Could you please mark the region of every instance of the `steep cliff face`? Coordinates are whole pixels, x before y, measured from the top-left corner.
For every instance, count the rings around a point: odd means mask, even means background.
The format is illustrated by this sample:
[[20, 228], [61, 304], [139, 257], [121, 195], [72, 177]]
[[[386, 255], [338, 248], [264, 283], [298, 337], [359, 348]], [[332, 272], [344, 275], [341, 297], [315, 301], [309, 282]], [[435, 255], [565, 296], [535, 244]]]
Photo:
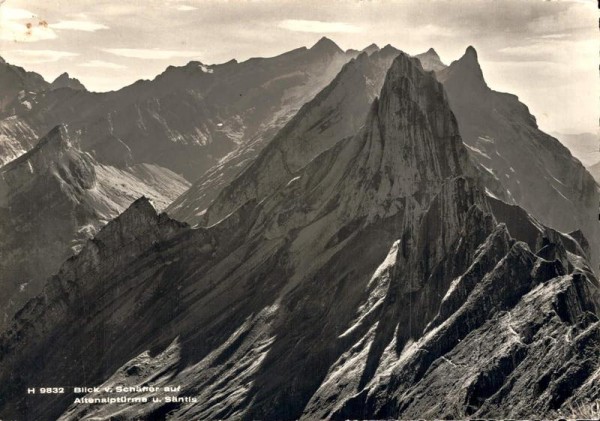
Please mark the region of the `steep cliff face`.
[[[36, 419], [146, 418], [195, 419], [284, 419], [408, 417], [426, 408], [433, 418], [451, 414], [524, 414], [534, 397], [541, 412], [560, 407], [590, 387], [586, 381], [597, 368], [598, 286], [576, 246], [563, 244], [561, 235], [543, 240], [543, 249], [533, 251], [491, 215], [491, 208], [464, 147], [441, 84], [414, 59], [401, 53], [392, 63], [378, 99], [374, 100], [362, 127], [303, 165], [298, 162], [291, 178], [263, 197], [250, 198], [209, 228], [192, 229], [155, 212], [145, 199], [138, 201], [106, 227], [50, 279], [43, 294], [27, 304], [0, 338], [0, 415]], [[136, 405], [73, 404], [74, 395], [25, 397], [24, 388], [44, 385], [50, 379], [59, 384], [181, 386], [177, 394], [196, 398], [168, 404], [162, 392], [136, 394], [157, 397], [159, 401]], [[290, 143], [289, 156], [304, 156], [303, 142]], [[548, 365], [562, 368], [546, 374]], [[102, 391], [85, 397], [107, 397]], [[457, 381], [469, 383], [467, 388], [456, 387]], [[433, 398], [421, 391], [426, 383]], [[577, 384], [568, 383], [576, 371]], [[530, 219], [528, 229], [539, 226]]]
[[[496, 92], [487, 86], [474, 49], [469, 47], [463, 58], [446, 68], [433, 49], [417, 56], [426, 70], [437, 70], [438, 77], [447, 87], [453, 109], [464, 132], [464, 140], [472, 157], [478, 165], [481, 178], [491, 194], [507, 202], [518, 204], [531, 212], [544, 223], [565, 232], [581, 229], [590, 242], [590, 257], [595, 263], [599, 256], [600, 229], [596, 223], [598, 195], [597, 187], [583, 168], [559, 142], [539, 130], [534, 118], [515, 96]], [[350, 79], [349, 64], [335, 81], [349, 80], [356, 86], [356, 95], [334, 94], [344, 88], [340, 82], [337, 92], [334, 83], [322, 92], [297, 115], [268, 147], [261, 159], [247, 165], [256, 151], [240, 156], [240, 160], [225, 161], [206, 174], [167, 211], [175, 217], [193, 224], [212, 224], [224, 217], [247, 200], [264, 197], [289, 180], [295, 168], [303, 165], [322, 151], [330, 147], [335, 138], [330, 133], [346, 134], [357, 121], [355, 117], [366, 103], [362, 98], [371, 98], [372, 94], [365, 95], [364, 84], [360, 79]], [[398, 55], [398, 51], [388, 46], [381, 50], [370, 48], [370, 56], [360, 56], [356, 61], [370, 64], [370, 70], [361, 69], [371, 87], [379, 87], [377, 71], [384, 72], [388, 65], [386, 57]], [[288, 158], [287, 145], [301, 143], [306, 146], [303, 151]], [[331, 106], [331, 114], [321, 122], [315, 121], [314, 115], [322, 116], [322, 110]], [[228, 185], [230, 179], [245, 167], [243, 174]]]
[[[504, 224], [497, 225], [491, 215], [484, 212], [478, 196], [469, 197], [454, 188], [454, 193], [447, 195], [444, 191], [422, 219], [419, 234], [408, 258], [394, 254], [393, 265], [384, 262], [384, 268], [373, 281], [384, 288], [386, 295], [373, 291], [363, 306], [377, 301], [377, 317], [362, 327], [363, 335], [331, 368], [323, 384], [304, 411], [306, 419], [329, 417], [334, 419], [445, 418], [524, 418], [552, 413], [571, 401], [592, 399], [600, 349], [599, 286], [588, 267], [574, 268], [579, 259], [565, 249], [560, 239], [550, 240], [534, 254], [527, 244], [513, 239]], [[431, 258], [431, 244], [446, 244], [442, 258]], [[431, 221], [457, 221], [436, 231]], [[416, 272], [422, 273], [417, 284], [411, 275]]]
[[[363, 53], [343, 67], [332, 83], [305, 105], [268, 145], [260, 161], [254, 161], [261, 150], [265, 139], [241, 148], [240, 152], [229, 156], [197, 180], [189, 191], [176, 200], [166, 211], [175, 218], [194, 225], [212, 223], [220, 219], [251, 198], [263, 197], [291, 179], [291, 173], [305, 165], [312, 159], [341, 139], [355, 133], [364, 122], [362, 116], [366, 114], [373, 99], [379, 94], [386, 74], [393, 60], [401, 52], [390, 45], [380, 48], [374, 44], [363, 49]], [[416, 56], [421, 62], [425, 70], [436, 70], [446, 67], [432, 48], [427, 52]], [[206, 211], [210, 205], [211, 210], [208, 222]], [[236, 177], [243, 171], [245, 177]]]
[[[244, 148], [242, 154], [232, 159], [225, 160], [198, 180], [189, 191], [176, 200], [166, 211], [174, 217], [194, 225], [198, 223], [215, 223], [249, 200], [262, 199], [293, 178], [292, 174], [343, 138], [354, 135], [362, 125], [371, 103], [381, 90], [386, 72], [399, 51], [389, 45], [369, 55], [363, 53], [345, 65], [335, 79], [313, 99], [303, 106], [290, 122], [274, 137], [258, 160], [254, 160], [262, 145], [254, 144], [249, 148]], [[244, 165], [247, 161], [251, 162], [241, 175], [239, 166]], [[204, 213], [214, 199], [208, 219]]]
[[[445, 323], [425, 334], [397, 355], [393, 354], [394, 343], [386, 350], [389, 364], [369, 385], [334, 410], [331, 418], [378, 418], [447, 417], [451, 418], [478, 417], [510, 417], [519, 418], [551, 413], [573, 397], [573, 390], [583, 394], [590, 384], [597, 369], [599, 327], [597, 316], [597, 300], [576, 298], [589, 296], [588, 280], [576, 275], [567, 275], [553, 267], [541, 274], [535, 268], [543, 263], [526, 249], [519, 248], [517, 243], [489, 278], [477, 285], [467, 300]], [[519, 279], [514, 294], [507, 294], [504, 285], [498, 285], [523, 272], [511, 272], [510, 266], [526, 273]], [[557, 309], [568, 303], [575, 304], [576, 311], [557, 314]], [[495, 305], [484, 305], [490, 298], [497, 300]], [[460, 327], [465, 323], [471, 324], [469, 330]]]
[[63, 261], [75, 251], [79, 250], [83, 242], [95, 234], [100, 227], [116, 216], [132, 203], [138, 194], [145, 194], [156, 201], [157, 206], [163, 208], [189, 186], [185, 180], [167, 170], [155, 166], [143, 165], [122, 169], [98, 164], [90, 155], [81, 151], [76, 137], [70, 136], [64, 126], [58, 126], [50, 132], [30, 151], [0, 169], [0, 260], [0, 282], [4, 291], [0, 300], [2, 311], [1, 326], [30, 298], [40, 292], [46, 278], [55, 272]]
[[486, 84], [474, 49], [470, 46], [462, 58], [454, 62], [448, 68], [436, 73], [446, 88], [452, 109], [456, 115], [464, 141], [468, 147], [471, 157], [499, 183], [508, 194], [508, 200], [522, 207], [533, 214], [545, 224], [565, 232], [581, 229], [591, 245], [592, 260], [597, 269], [600, 259], [600, 227], [597, 216], [600, 197], [596, 183], [580, 162], [573, 157], [567, 148], [557, 140], [539, 130], [534, 117], [516, 96], [491, 90]]

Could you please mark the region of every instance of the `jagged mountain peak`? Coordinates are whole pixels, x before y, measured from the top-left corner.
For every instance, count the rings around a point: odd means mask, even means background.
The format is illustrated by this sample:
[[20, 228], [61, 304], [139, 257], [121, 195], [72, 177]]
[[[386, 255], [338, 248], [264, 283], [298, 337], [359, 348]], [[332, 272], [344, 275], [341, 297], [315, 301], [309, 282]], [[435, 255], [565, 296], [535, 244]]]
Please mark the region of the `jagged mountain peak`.
[[369, 54], [368, 52], [362, 51], [354, 58], [350, 60], [350, 63], [355, 62], [364, 62], [368, 60]]
[[[103, 243], [105, 247], [114, 246], [125, 244], [131, 245], [139, 241], [146, 242], [146, 248], [148, 244], [148, 237], [154, 238], [150, 241], [157, 241], [161, 238], [165, 239], [177, 234], [179, 231], [190, 229], [188, 224], [171, 219], [164, 213], [159, 213], [155, 207], [151, 199], [143, 195], [130, 204], [124, 211], [100, 230], [92, 242], [99, 242]], [[81, 254], [85, 255], [86, 251], [84, 247]], [[97, 245], [93, 244], [90, 248], [95, 249]], [[85, 256], [81, 257], [85, 260]]]
[[476, 60], [478, 59], [478, 55], [476, 50], [473, 46], [469, 45], [466, 49], [464, 54], [466, 57], [470, 57]]
[[464, 54], [457, 62], [461, 67], [461, 71], [466, 71], [470, 72], [474, 76], [476, 76], [483, 81], [484, 79], [482, 71], [479, 62], [478, 58], [478, 54], [474, 47], [470, 46], [465, 50]]
[[438, 80], [443, 82], [453, 110], [459, 122], [463, 139], [474, 162], [491, 176], [490, 180], [503, 187], [489, 190], [506, 192], [505, 200], [510, 203], [517, 204], [539, 218], [541, 222], [565, 232], [581, 229], [590, 243], [592, 264], [597, 268], [600, 233], [597, 222], [598, 206], [598, 192], [596, 184], [578, 161], [573, 159], [568, 150], [557, 140], [539, 130], [536, 120], [525, 104], [521, 103], [515, 95], [495, 91], [488, 86], [479, 63], [477, 51], [470, 45], [461, 58], [455, 61], [447, 68], [437, 73]]
[[[79, 138], [69, 135], [67, 128], [63, 124], [55, 127], [42, 138], [35, 147], [23, 155], [0, 168], [0, 203], [5, 203], [9, 196], [13, 195], [26, 188], [36, 181], [52, 183], [52, 180], [57, 180], [72, 198], [78, 197], [80, 191], [91, 188], [94, 184], [96, 179], [95, 162], [90, 155], [80, 150]], [[75, 191], [66, 186], [76, 186]]]
[[381, 52], [388, 53], [399, 53], [402, 52], [395, 47], [390, 44], [386, 44], [383, 48], [380, 49]]
[[488, 87], [478, 60], [478, 54], [474, 47], [469, 46], [462, 57], [455, 61], [448, 67], [438, 72], [438, 78], [446, 85], [448, 80], [452, 80], [451, 85], [455, 81], [459, 81], [460, 89], [467, 93], [471, 92], [479, 95], [484, 91], [490, 91]]
[[[220, 192], [200, 218], [197, 212], [207, 208], [192, 201], [195, 216], [181, 218], [191, 223], [210, 226], [221, 220], [250, 199], [262, 200], [292, 178], [312, 160], [345, 138], [357, 137], [354, 143], [359, 144], [370, 138], [367, 149], [372, 155], [365, 172], [395, 182], [391, 191], [383, 184], [379, 196], [386, 197], [411, 194], [414, 179], [424, 180], [460, 174], [464, 168], [465, 151], [457, 142], [457, 127], [444, 95], [443, 88], [433, 75], [423, 70], [418, 60], [390, 47], [389, 52], [381, 50], [370, 55], [363, 53], [346, 65], [330, 85], [303, 107], [290, 123], [280, 131], [259, 157]], [[420, 116], [417, 131], [413, 126], [411, 113]], [[372, 103], [378, 95], [382, 99]]]
[[[462, 174], [467, 168], [466, 152], [462, 146], [456, 121], [448, 103], [443, 86], [431, 73], [425, 71], [418, 59], [401, 52], [394, 60], [387, 73], [381, 92], [378, 108], [379, 130], [384, 143], [388, 147], [388, 143], [399, 142], [397, 152], [403, 155], [406, 161], [401, 165], [411, 162], [406, 168], [412, 168], [421, 180], [446, 178]], [[406, 177], [406, 170], [397, 169], [399, 177]], [[413, 130], [415, 126], [424, 131], [415, 134]]]
[[0, 56], [0, 64], [5, 64], [6, 62], [4, 58]]
[[141, 215], [151, 218], [155, 218], [159, 215], [153, 204], [151, 199], [145, 196], [142, 196], [137, 199], [120, 215], [115, 220], [120, 221], [126, 219], [130, 219], [133, 217], [137, 217]]
[[[214, 69], [217, 66], [205, 64], [197, 60], [190, 60], [187, 64], [179, 66], [169, 65], [162, 73], [158, 74], [154, 80], [158, 82], [167, 89], [182, 88], [192, 83], [201, 83], [203, 87], [205, 82], [199, 80], [213, 77]], [[238, 63], [229, 62], [220, 66], [227, 66]]]
[[0, 180], [5, 183], [11, 191], [16, 191], [24, 186], [32, 180], [45, 174], [51, 174], [55, 177], [62, 178], [67, 176], [71, 182], [69, 174], [72, 172], [76, 173], [75, 177], [80, 185], [88, 188], [93, 184], [95, 177], [92, 157], [78, 149], [80, 145], [78, 138], [71, 136], [65, 125], [58, 125], [51, 130], [29, 151], [0, 169]]
[[[32, 108], [32, 102], [28, 96], [30, 93], [36, 93], [43, 92], [49, 85], [42, 76], [34, 72], [27, 71], [23, 68], [12, 64], [0, 58], [0, 111], [3, 115], [16, 113], [27, 112]], [[24, 140], [19, 135], [18, 143], [26, 142], [30, 139]], [[2, 151], [4, 145], [0, 145], [0, 156]], [[4, 157], [0, 157], [0, 162], [4, 161]], [[11, 141], [10, 136], [7, 140]]]
[[326, 37], [322, 37], [309, 49], [314, 52], [319, 52], [328, 54], [332, 54], [343, 53], [343, 51], [335, 42], [330, 39]]
[[124, 213], [131, 212], [139, 212], [152, 215], [157, 215], [157, 211], [152, 203], [151, 199], [145, 196], [141, 196], [140, 198], [136, 199]]
[[367, 54], [371, 54], [376, 51], [379, 51], [380, 49], [378, 45], [374, 43], [373, 43], [368, 46], [364, 48], [361, 52], [366, 52]]
[[439, 72], [447, 67], [441, 60], [439, 56], [436, 51], [432, 47], [430, 49], [423, 53], [414, 56], [419, 59], [422, 65], [425, 70]]
[[[420, 70], [422, 71], [423, 69], [419, 60], [414, 58], [403, 52], [400, 52], [398, 56], [394, 59], [386, 77], [386, 81], [390, 81], [399, 77], [406, 76], [412, 76], [416, 74]], [[386, 84], [384, 84], [385, 89]]]
[[64, 72], [60, 74], [54, 81], [55, 83], [57, 80], [64, 79], [70, 79], [70, 76], [68, 72]]
[[434, 48], [429, 48], [426, 53], [426, 54], [431, 55], [438, 58], [438, 59], [440, 58], [438, 54]]
[[86, 90], [85, 86], [77, 79], [70, 76], [68, 72], [64, 72], [58, 76], [50, 85], [50, 89], [70, 88], [77, 90]]
[[38, 146], [42, 147], [48, 144], [59, 144], [70, 145], [70, 139], [68, 130], [66, 125], [61, 124], [56, 126], [52, 129], [38, 142]]

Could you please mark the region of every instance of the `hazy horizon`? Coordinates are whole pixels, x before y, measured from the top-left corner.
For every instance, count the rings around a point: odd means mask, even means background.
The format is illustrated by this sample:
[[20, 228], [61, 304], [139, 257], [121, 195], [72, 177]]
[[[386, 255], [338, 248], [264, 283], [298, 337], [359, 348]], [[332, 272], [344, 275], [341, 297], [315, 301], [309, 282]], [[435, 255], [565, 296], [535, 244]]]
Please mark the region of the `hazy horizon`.
[[504, 0], [369, 1], [347, 0], [338, 2], [186, 0], [149, 1], [125, 3], [111, 0], [42, 1], [0, 0], [0, 55], [8, 62], [39, 73], [50, 81], [66, 71], [93, 91], [115, 90], [141, 79], [152, 79], [170, 65], [183, 65], [194, 59], [209, 65], [233, 60], [244, 61], [252, 57], [271, 57], [302, 46], [310, 47], [324, 35], [344, 49], [362, 49], [372, 43], [382, 46], [389, 44], [410, 54], [417, 54], [433, 47], [446, 65], [461, 57], [468, 45], [475, 46], [488, 85], [493, 89], [517, 95], [531, 109], [543, 131], [564, 133], [598, 132], [598, 94], [600, 90], [597, 26], [598, 14], [595, 2], [582, 0]]

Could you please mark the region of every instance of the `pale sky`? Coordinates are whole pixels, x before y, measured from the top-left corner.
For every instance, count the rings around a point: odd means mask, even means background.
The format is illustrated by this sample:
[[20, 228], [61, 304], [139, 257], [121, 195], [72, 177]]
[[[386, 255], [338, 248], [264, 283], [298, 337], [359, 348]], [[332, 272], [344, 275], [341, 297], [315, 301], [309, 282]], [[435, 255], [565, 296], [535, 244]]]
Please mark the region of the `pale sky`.
[[301, 46], [310, 46], [324, 35], [332, 39], [343, 49], [361, 49], [375, 41], [381, 48], [388, 43], [410, 54], [417, 54], [433, 46], [446, 64], [460, 57], [469, 44], [476, 48], [488, 84], [494, 89], [514, 93], [531, 108], [543, 130], [569, 133], [598, 131], [600, 80], [598, 75], [600, 40], [597, 30], [599, 14], [594, 0], [247, 0], [0, 0], [0, 54], [9, 62], [40, 73], [49, 81], [65, 71], [77, 78], [91, 90], [103, 91], [119, 88], [141, 78], [152, 78], [170, 65], [182, 65], [193, 59], [208, 64], [224, 62], [234, 58], [239, 61], [258, 56], [273, 56]]

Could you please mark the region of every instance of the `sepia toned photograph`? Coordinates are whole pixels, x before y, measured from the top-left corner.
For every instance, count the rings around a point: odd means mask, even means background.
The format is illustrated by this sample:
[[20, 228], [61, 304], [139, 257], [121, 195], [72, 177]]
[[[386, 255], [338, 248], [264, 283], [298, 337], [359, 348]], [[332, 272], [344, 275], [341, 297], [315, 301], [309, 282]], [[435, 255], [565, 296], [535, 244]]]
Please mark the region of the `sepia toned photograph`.
[[600, 420], [600, 10], [592, 0], [0, 0], [0, 421], [257, 420]]

